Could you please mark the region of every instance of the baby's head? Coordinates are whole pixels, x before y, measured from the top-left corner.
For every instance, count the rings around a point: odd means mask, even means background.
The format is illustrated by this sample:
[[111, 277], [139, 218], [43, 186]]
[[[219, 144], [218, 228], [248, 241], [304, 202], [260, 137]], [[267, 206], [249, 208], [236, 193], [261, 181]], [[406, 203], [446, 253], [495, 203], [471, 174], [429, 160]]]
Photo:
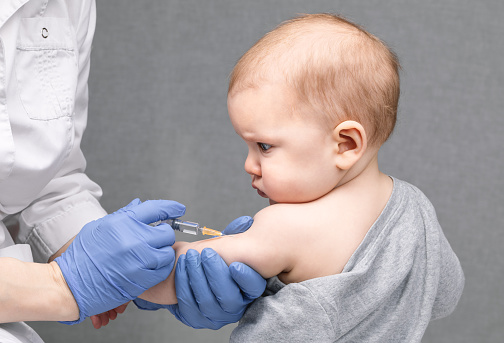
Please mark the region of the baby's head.
[[285, 22], [262, 38], [239, 59], [231, 75], [228, 96], [228, 110], [233, 126], [250, 148], [244, 169], [252, 176], [252, 185], [261, 196], [269, 198], [271, 202], [282, 202], [295, 203], [312, 201], [321, 197], [353, 177], [370, 161], [390, 135], [395, 125], [399, 91], [398, 61], [396, 57], [380, 40], [353, 24], [340, 17], [327, 14], [305, 15]]
[[358, 26], [339, 16], [328, 14], [314, 14], [301, 16], [283, 23], [263, 37], [239, 59], [231, 75], [228, 94], [231, 96], [246, 89], [262, 87], [267, 84], [284, 84], [296, 98], [297, 106], [293, 110], [293, 114], [315, 119], [326, 125], [331, 130], [346, 119], [361, 123], [366, 132], [368, 144], [380, 146], [388, 139], [395, 125], [399, 94], [399, 64], [396, 55], [381, 41]]

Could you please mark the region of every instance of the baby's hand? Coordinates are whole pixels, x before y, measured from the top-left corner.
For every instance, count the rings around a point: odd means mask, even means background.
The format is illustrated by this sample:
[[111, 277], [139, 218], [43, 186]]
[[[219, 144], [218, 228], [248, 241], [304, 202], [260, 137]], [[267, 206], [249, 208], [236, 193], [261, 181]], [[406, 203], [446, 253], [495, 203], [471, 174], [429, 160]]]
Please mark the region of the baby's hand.
[[115, 320], [119, 314], [124, 312], [129, 303], [129, 302], [126, 303], [122, 305], [121, 305], [116, 308], [100, 314], [94, 315], [90, 317], [93, 325], [95, 329], [98, 329], [102, 327], [102, 326], [106, 326], [109, 322], [109, 320]]

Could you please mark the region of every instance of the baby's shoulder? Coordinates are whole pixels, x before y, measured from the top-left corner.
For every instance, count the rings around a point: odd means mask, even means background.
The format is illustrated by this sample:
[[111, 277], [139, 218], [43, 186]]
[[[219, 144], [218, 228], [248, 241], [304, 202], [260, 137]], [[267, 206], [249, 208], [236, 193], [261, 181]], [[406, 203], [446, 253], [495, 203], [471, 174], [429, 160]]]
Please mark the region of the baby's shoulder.
[[304, 217], [313, 215], [314, 213], [315, 207], [308, 203], [284, 203], [280, 204], [274, 204], [260, 210], [254, 217], [254, 222], [266, 223], [270, 222], [278, 224], [278, 220], [281, 218], [282, 220], [282, 224], [286, 223], [293, 224], [299, 223]]
[[283, 204], [274, 204], [266, 207], [261, 210], [254, 215], [254, 220], [261, 220], [268, 219], [276, 217], [280, 215], [287, 215], [292, 214], [304, 208], [306, 204], [287, 204], [281, 203]]
[[[328, 208], [326, 204], [318, 201], [307, 203], [284, 203], [271, 205], [258, 212], [254, 217], [254, 225], [261, 230], [267, 230], [269, 235], [277, 233], [279, 231], [283, 232], [287, 231], [291, 234], [296, 232], [300, 233], [315, 222], [322, 226], [327, 223], [333, 221], [334, 208]], [[279, 236], [283, 236], [280, 232]]]

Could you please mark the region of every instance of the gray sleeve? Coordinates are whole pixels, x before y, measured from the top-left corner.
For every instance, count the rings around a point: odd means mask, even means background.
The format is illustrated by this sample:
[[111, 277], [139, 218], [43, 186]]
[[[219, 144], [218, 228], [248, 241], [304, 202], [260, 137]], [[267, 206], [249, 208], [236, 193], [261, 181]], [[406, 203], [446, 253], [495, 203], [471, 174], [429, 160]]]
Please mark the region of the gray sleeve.
[[445, 317], [449, 315], [454, 311], [463, 291], [465, 280], [464, 274], [459, 261], [442, 231], [440, 233], [440, 272], [438, 290], [432, 310], [432, 315], [431, 319], [433, 320]]
[[230, 342], [327, 342], [335, 341], [334, 330], [326, 312], [319, 302], [314, 297], [310, 290], [299, 284], [292, 284], [273, 295], [261, 298], [252, 303], [245, 313], [238, 326], [232, 333]]

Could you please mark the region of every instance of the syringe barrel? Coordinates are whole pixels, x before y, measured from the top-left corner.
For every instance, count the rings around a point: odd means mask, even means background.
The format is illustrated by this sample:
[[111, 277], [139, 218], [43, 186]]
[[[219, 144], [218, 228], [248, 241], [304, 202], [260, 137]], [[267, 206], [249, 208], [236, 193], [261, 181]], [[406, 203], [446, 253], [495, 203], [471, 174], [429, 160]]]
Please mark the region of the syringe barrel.
[[198, 235], [200, 227], [198, 223], [188, 221], [184, 221], [179, 219], [167, 219], [169, 220], [161, 221], [170, 225], [173, 229], [174, 230], [194, 235]]
[[174, 230], [189, 234], [196, 235], [222, 236], [222, 232], [205, 227], [202, 228], [199, 224], [195, 222], [185, 221], [178, 219], [169, 219], [165, 220], [161, 220], [150, 224], [148, 224], [152, 226], [156, 226], [162, 223], [168, 223], [172, 228]]

